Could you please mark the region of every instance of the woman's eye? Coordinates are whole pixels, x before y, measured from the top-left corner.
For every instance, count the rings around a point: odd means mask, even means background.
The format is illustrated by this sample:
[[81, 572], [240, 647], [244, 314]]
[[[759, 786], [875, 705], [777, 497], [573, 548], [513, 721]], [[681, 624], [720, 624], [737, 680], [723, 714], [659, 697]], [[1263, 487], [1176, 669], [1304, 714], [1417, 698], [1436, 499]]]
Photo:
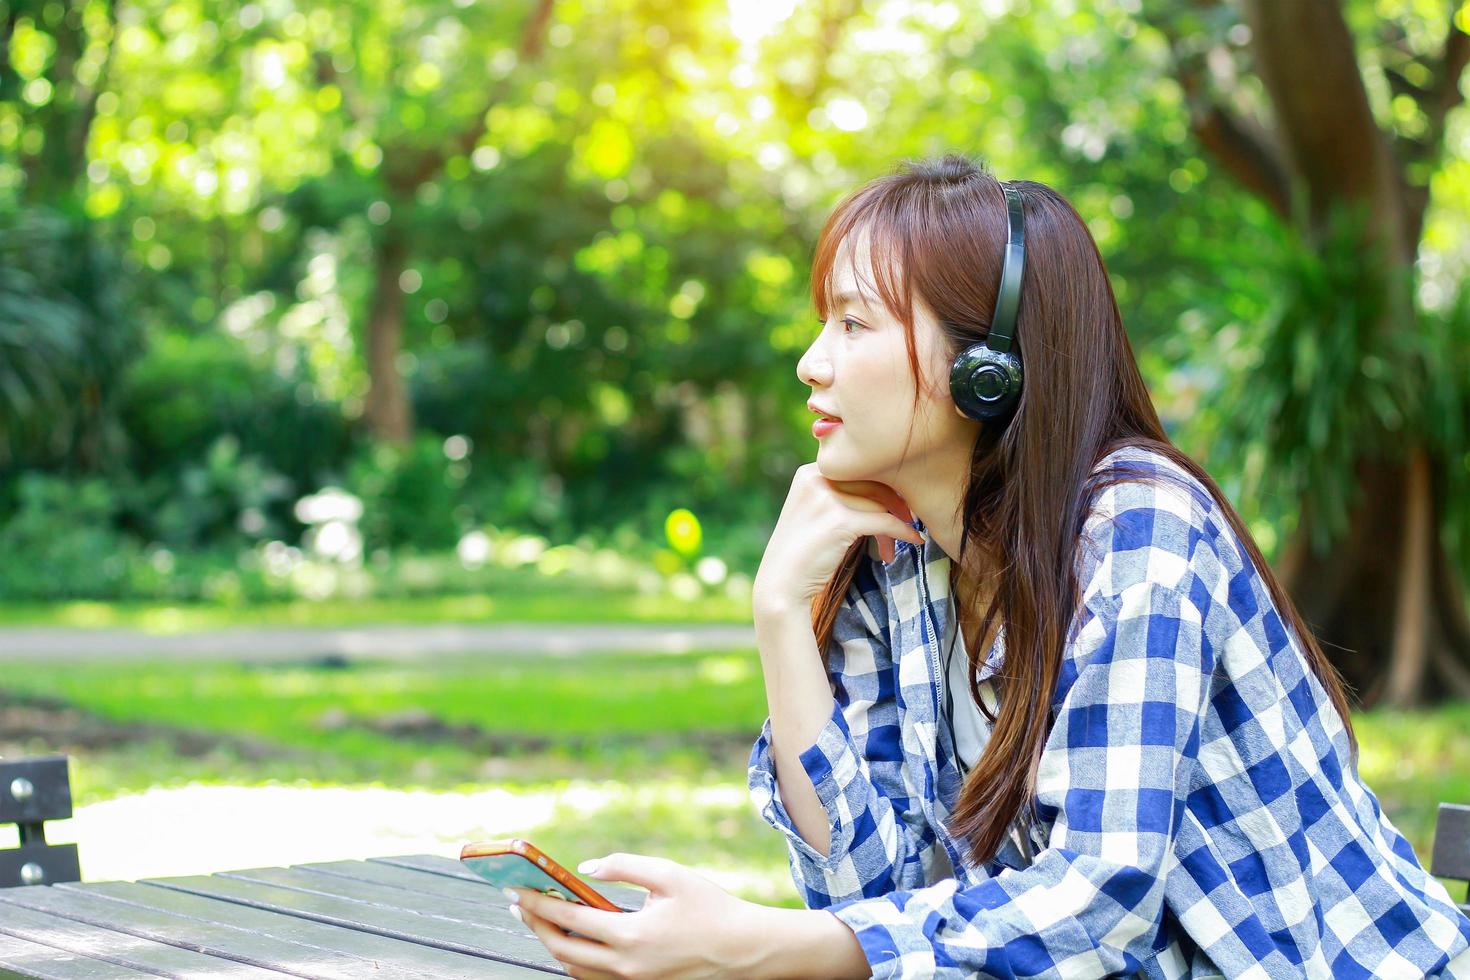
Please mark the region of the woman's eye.
[[844, 318], [841, 322], [845, 325], [852, 325], [850, 326], [861, 328], [862, 324], [850, 318]]

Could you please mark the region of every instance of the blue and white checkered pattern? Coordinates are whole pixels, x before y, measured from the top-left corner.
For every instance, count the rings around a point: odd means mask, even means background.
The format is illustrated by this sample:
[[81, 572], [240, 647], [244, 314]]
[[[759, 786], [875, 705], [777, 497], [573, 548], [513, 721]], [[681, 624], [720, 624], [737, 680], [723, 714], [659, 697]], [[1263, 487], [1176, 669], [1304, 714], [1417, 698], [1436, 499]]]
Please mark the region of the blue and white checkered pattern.
[[[1125, 463], [1140, 476], [1099, 493], [1081, 531], [1077, 565], [1083, 600], [1071, 627], [1038, 776], [1036, 814], [985, 867], [969, 867], [944, 822], [962, 787], [951, 734], [943, 719], [939, 639], [952, 612], [949, 561], [917, 519], [923, 546], [900, 541], [889, 564], [870, 551], [836, 617], [831, 661], [835, 694], [831, 716], [814, 743], [798, 755], [830, 822], [830, 854], [823, 856], [799, 835], [778, 795], [768, 718], [750, 756], [749, 787], [758, 812], [785, 836], [792, 876], [808, 907], [828, 909], [856, 932], [876, 977], [1097, 977], [1115, 972], [1160, 977], [1470, 977], [1470, 925], [1382, 811], [1351, 763], [1345, 729], [1232, 529], [1204, 486], [1161, 454], [1130, 446], [1104, 458], [1098, 468]], [[1002, 628], [981, 672], [981, 696], [993, 704], [995, 668], [1004, 661]]]

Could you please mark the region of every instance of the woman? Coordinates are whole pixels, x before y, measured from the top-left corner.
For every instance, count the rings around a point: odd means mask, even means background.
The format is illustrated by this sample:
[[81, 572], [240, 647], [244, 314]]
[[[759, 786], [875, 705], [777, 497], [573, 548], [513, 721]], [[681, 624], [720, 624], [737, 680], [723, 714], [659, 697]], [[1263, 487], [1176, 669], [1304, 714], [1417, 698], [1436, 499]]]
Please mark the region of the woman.
[[773, 909], [742, 903], [675, 863], [628, 854], [604, 858], [594, 876], [649, 886], [645, 909], [619, 916], [530, 895], [525, 919], [575, 976], [1378, 976], [1470, 976], [1470, 928], [1359, 779], [1347, 700], [1340, 681], [1233, 510], [1205, 471], [1168, 442], [1139, 374], [1101, 260], [1081, 218], [1055, 191], [1032, 181], [1003, 185], [962, 157], [905, 165], [853, 193], [830, 216], [817, 246], [812, 289], [823, 330], [797, 366], [817, 415], [818, 460], [798, 470], [755, 581], [755, 620], [771, 713], [752, 751], [748, 782], [759, 812], [787, 841], [791, 872], [808, 910]]

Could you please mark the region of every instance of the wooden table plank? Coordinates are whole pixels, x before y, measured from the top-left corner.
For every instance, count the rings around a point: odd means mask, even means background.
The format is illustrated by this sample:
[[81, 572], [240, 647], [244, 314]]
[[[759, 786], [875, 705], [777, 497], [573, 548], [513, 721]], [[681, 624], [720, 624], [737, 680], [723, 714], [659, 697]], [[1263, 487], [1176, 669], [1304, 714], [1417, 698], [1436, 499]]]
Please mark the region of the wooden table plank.
[[[518, 978], [545, 974], [540, 968], [529, 974], [526, 968], [506, 964], [491, 951], [478, 950], [468, 953], [416, 942], [390, 933], [361, 928], [348, 921], [335, 922], [296, 909], [296, 899], [311, 897], [297, 894], [286, 904], [271, 908], [252, 903], [243, 903], [225, 894], [204, 894], [210, 889], [192, 890], [177, 888], [175, 879], [149, 879], [132, 885], [136, 890], [125, 898], [179, 913], [237, 923], [254, 931], [372, 960], [375, 965], [398, 964], [399, 968], [417, 975], [501, 978]], [[220, 876], [198, 876], [204, 881], [213, 881]], [[558, 964], [551, 972], [562, 974]]]
[[504, 903], [503, 897], [496, 888], [477, 876], [467, 879], [461, 879], [424, 870], [370, 861], [357, 861], [346, 860], [294, 865], [294, 868], [397, 887], [416, 893], [441, 895], [471, 901], [482, 902], [490, 900], [490, 895]]
[[[13, 976], [72, 978], [157, 976], [242, 978], [292, 975], [337, 980], [368, 976], [385, 980], [431, 980], [528, 977], [566, 974], [529, 929], [508, 914], [503, 894], [450, 858], [433, 855], [411, 855], [361, 862], [343, 861], [284, 868], [245, 869], [212, 875], [125, 882], [72, 883], [0, 892], [0, 980]], [[630, 912], [642, 906], [646, 891], [588, 881]]]
[[251, 869], [221, 873], [214, 877], [228, 877], [357, 901], [396, 911], [406, 911], [501, 930], [509, 941], [540, 944], [533, 933], [508, 911], [508, 901], [498, 889], [488, 886], [476, 900], [448, 895], [441, 892], [416, 892], [404, 888], [292, 867]]
[[[460, 861], [439, 855], [422, 854], [368, 858], [368, 864], [379, 863], [425, 871], [452, 878], [480, 883], [484, 883], [483, 879], [466, 869]], [[587, 879], [590, 884], [615, 904], [629, 911], [635, 911], [641, 908], [647, 896], [647, 891], [626, 886], [606, 883]]]
[[40, 978], [44, 980], [131, 980], [158, 976], [108, 962], [7, 935], [0, 935], [0, 980], [16, 980], [20, 978]]
[[120, 933], [114, 929], [27, 907], [20, 901], [8, 900], [6, 892], [0, 892], [0, 933], [164, 977], [185, 978], [206, 975], [224, 978], [275, 978], [279, 980], [286, 974], [262, 967], [220, 958], [145, 937]]
[[221, 873], [211, 877], [230, 878], [359, 902], [393, 912], [436, 918], [477, 928], [484, 927], [500, 930], [504, 935], [496, 939], [495, 956], [503, 954], [514, 962], [542, 964], [548, 959], [545, 948], [531, 930], [508, 912], [508, 901], [500, 891], [486, 884], [474, 901], [435, 892], [421, 892], [298, 868], [264, 868]]
[[357, 899], [462, 921], [480, 922], [485, 919], [487, 908], [499, 917], [493, 924], [513, 931], [530, 942], [529, 951], [544, 948], [534, 934], [508, 912], [508, 901], [500, 890], [482, 879], [462, 880], [404, 867], [358, 861], [343, 861], [294, 866], [288, 869], [275, 868], [223, 873], [227, 876]]
[[[173, 937], [173, 941], [228, 955], [258, 956], [260, 960], [294, 972], [298, 966], [309, 976], [332, 980], [369, 976], [390, 980], [421, 980], [450, 977], [474, 980], [508, 976], [502, 965], [477, 957], [408, 943], [289, 915], [283, 915], [146, 884], [124, 882], [53, 885], [57, 910], [146, 935]], [[523, 971], [512, 976], [529, 976]]]
[[491, 926], [439, 918], [404, 910], [390, 909], [348, 899], [279, 887], [218, 875], [143, 880], [148, 884], [237, 903], [262, 910], [307, 918], [423, 945], [484, 957], [487, 968], [496, 967], [504, 972], [489, 975], [522, 977], [526, 967], [563, 974], [559, 963], [538, 943], [526, 958], [507, 949], [513, 934]]

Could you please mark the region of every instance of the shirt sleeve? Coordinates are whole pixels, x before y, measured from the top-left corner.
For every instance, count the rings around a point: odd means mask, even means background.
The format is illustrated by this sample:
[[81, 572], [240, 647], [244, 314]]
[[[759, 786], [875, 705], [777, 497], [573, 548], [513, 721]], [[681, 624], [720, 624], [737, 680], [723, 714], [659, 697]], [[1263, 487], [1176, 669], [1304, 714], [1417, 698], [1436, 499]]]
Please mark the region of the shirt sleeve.
[[1189, 578], [1172, 585], [1144, 580], [1094, 602], [1096, 611], [1064, 653], [1063, 671], [1072, 681], [1056, 705], [1056, 720], [1045, 742], [1037, 779], [1037, 808], [1057, 815], [1047, 845], [1027, 868], [1008, 868], [966, 889], [951, 878], [930, 886], [838, 903], [829, 910], [855, 931], [876, 976], [1097, 976], [1136, 972], [1151, 957], [1163, 911], [1163, 888], [1182, 814], [1189, 760], [1198, 754], [1201, 715], [1209, 695], [1216, 654], [1203, 626], [1199, 578]]
[[798, 756], [827, 815], [830, 835], [828, 855], [822, 855], [801, 836], [780, 799], [771, 752], [771, 724], [768, 716], [752, 750], [747, 774], [751, 798], [760, 816], [784, 835], [792, 878], [808, 908], [824, 908], [840, 900], [867, 897], [922, 885], [940, 843], [921, 812], [918, 793], [904, 764], [896, 691], [896, 673], [889, 645], [886, 612], [869, 568], [862, 567], [835, 614], [828, 670], [835, 690], [831, 714], [813, 743]]

